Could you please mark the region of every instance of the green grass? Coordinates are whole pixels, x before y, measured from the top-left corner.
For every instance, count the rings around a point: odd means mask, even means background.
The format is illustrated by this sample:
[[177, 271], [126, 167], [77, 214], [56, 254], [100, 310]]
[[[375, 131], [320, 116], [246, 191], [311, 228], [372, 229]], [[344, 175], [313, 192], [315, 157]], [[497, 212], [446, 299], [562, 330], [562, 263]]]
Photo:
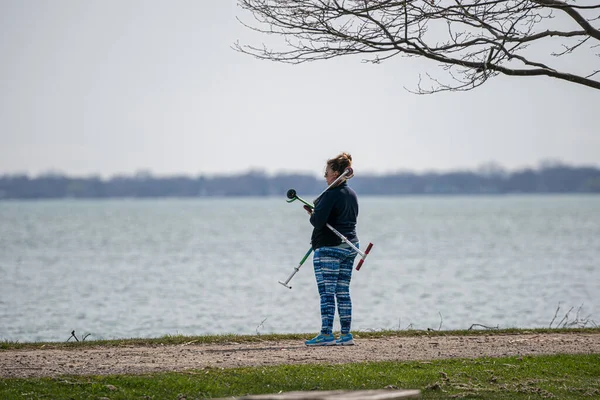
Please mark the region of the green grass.
[[422, 390], [422, 399], [466, 398], [471, 399], [591, 399], [600, 398], [600, 355], [554, 355], [548, 356], [439, 360], [427, 362], [391, 362], [359, 363], [339, 365], [293, 365], [228, 369], [213, 368], [177, 373], [162, 373], [143, 375], [133, 375], [20, 379], [0, 379], [0, 399], [96, 399], [104, 397], [112, 399], [187, 399], [224, 397], [303, 390], [313, 390], [406, 388]]
[[[213, 344], [235, 342], [240, 343], [279, 340], [304, 340], [315, 335], [312, 333], [305, 333], [303, 334], [275, 334], [253, 335], [238, 335], [230, 334], [226, 335], [198, 336], [168, 335], [158, 338], [140, 338], [105, 340], [89, 340], [77, 342], [73, 340], [66, 342], [24, 342], [4, 341], [0, 342], [0, 350], [45, 348], [49, 349], [66, 348], [77, 348], [89, 346], [116, 347], [121, 346], [144, 345], [152, 346], [159, 345], [175, 345], [187, 343], [202, 344]], [[600, 327], [596, 328], [585, 328], [535, 329], [519, 329], [483, 330], [479, 329], [473, 330], [388, 330], [353, 332], [356, 338], [377, 338], [395, 336], [403, 337], [426, 336], [436, 337], [441, 336], [450, 336], [511, 334], [580, 333], [600, 334]]]
[[[240, 396], [250, 394], [272, 393], [301, 390], [378, 389], [389, 387], [421, 389], [423, 399], [467, 398], [472, 399], [587, 399], [600, 398], [600, 355], [556, 355], [552, 356], [438, 360], [427, 362], [385, 362], [336, 365], [321, 364], [311, 365], [291, 365], [229, 369], [209, 368], [179, 373], [160, 373], [144, 375], [133, 375], [14, 379], [0, 379], [0, 399], [135, 399], [189, 399]], [[280, 340], [305, 340], [308, 334], [273, 334], [271, 335], [165, 336], [160, 338], [51, 343], [32, 343], [0, 342], [0, 350], [23, 349], [43, 349], [145, 345], [153, 346], [192, 343], [211, 343], [250, 342]], [[386, 330], [366, 332], [356, 332], [354, 336], [362, 339], [397, 336], [494, 335], [560, 333], [581, 333], [600, 334], [600, 328], [579, 329], [527, 329], [439, 331], [404, 331]]]

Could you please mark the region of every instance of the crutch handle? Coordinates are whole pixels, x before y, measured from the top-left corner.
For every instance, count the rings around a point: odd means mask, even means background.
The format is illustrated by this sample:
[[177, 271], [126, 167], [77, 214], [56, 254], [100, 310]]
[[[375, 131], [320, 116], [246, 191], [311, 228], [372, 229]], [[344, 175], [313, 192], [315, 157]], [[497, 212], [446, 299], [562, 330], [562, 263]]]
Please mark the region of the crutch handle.
[[293, 289], [292, 288], [289, 284], [290, 280], [292, 279], [309, 256], [313, 251], [313, 250], [312, 246], [311, 246], [299, 263], [297, 267], [294, 267], [294, 270], [285, 282], [279, 281], [278, 282], [289, 289]]
[[364, 256], [362, 257], [361, 258], [356, 268], [357, 271], [360, 270], [373, 245], [374, 244], [370, 243], [369, 244], [364, 252]]
[[286, 282], [278, 281], [280, 284], [288, 288], [288, 289], [292, 289], [292, 287], [288, 285], [287, 284]]

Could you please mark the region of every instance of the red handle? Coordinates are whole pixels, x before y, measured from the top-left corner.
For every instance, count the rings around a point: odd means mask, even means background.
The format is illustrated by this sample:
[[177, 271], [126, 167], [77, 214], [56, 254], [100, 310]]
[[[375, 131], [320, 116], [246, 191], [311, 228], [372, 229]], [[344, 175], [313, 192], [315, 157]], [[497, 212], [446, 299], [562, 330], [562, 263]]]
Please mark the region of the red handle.
[[361, 267], [374, 244], [370, 243], [369, 244], [364, 252], [364, 258], [361, 258], [361, 259], [356, 267], [357, 272]]

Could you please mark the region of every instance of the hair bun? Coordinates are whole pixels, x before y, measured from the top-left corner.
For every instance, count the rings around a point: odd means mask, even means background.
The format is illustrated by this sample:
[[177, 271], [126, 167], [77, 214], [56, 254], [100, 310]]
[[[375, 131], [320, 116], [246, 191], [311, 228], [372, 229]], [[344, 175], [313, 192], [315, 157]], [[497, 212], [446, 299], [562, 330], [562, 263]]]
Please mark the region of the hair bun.
[[347, 168], [351, 167], [352, 163], [352, 158], [350, 154], [343, 151], [334, 158], [327, 160], [327, 165], [331, 170], [342, 174]]

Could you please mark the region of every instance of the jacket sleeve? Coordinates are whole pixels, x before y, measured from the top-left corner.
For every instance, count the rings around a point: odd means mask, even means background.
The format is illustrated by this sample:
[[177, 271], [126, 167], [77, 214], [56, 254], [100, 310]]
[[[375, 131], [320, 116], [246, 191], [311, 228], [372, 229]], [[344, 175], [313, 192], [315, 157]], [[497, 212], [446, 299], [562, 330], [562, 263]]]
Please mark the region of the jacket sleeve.
[[335, 203], [335, 196], [331, 193], [325, 192], [316, 204], [313, 213], [310, 218], [310, 222], [314, 228], [319, 229], [325, 227]]

